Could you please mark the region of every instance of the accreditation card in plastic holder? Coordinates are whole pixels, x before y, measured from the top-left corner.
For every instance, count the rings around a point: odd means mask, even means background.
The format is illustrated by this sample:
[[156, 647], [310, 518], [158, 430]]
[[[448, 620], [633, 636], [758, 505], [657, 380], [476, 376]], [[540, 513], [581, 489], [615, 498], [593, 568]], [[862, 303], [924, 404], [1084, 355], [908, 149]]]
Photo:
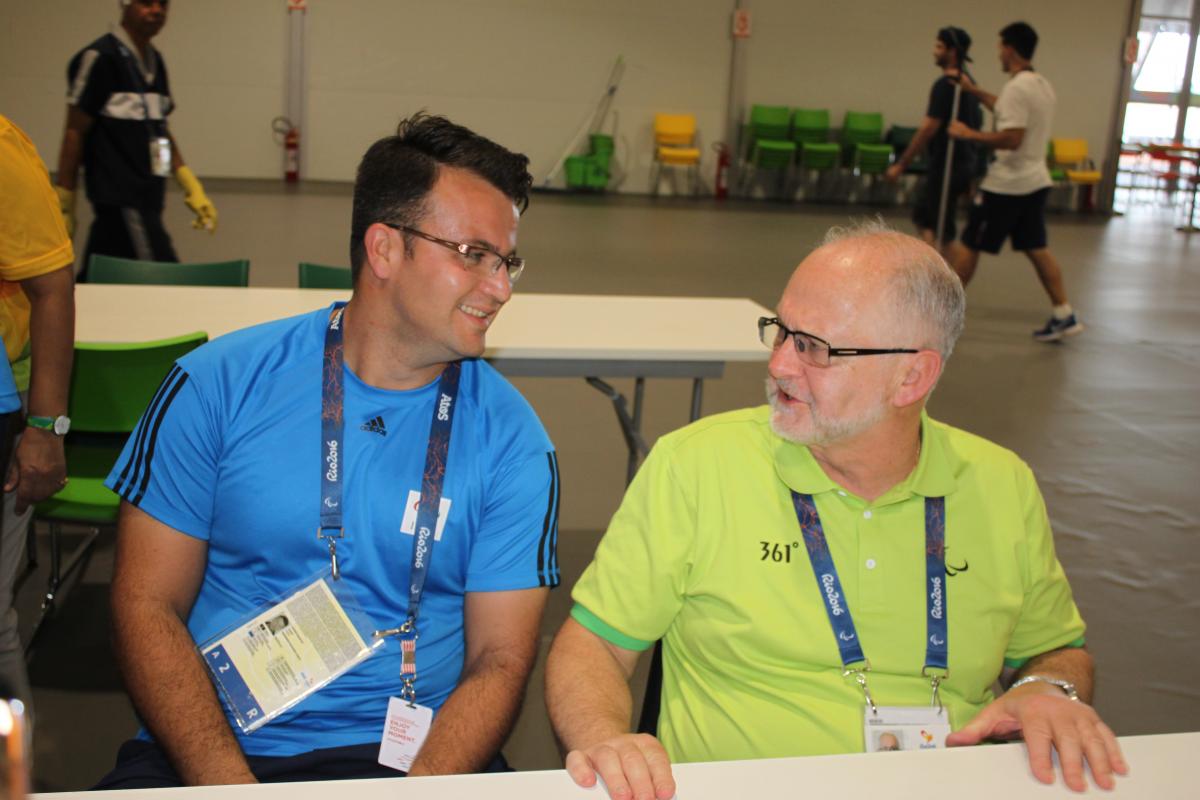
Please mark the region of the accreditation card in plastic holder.
[[328, 570], [309, 583], [284, 596], [278, 603], [258, 608], [252, 615], [198, 647], [219, 691], [231, 709], [240, 728], [249, 734], [371, 656], [384, 642], [372, 634], [377, 629], [353, 597], [343, 581], [334, 580]]

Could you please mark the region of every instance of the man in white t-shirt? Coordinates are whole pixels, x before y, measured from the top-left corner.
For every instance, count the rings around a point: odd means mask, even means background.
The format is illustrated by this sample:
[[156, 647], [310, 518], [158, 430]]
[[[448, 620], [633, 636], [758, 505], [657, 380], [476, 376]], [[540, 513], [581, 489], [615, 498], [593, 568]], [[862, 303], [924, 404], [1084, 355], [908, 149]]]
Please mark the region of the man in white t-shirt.
[[1003, 70], [1011, 76], [997, 97], [985, 91], [964, 77], [961, 81], [964, 90], [978, 97], [995, 114], [995, 132], [976, 131], [955, 120], [948, 127], [949, 136], [990, 146], [998, 151], [975, 199], [954, 268], [966, 286], [975, 272], [981, 250], [996, 255], [1011, 235], [1013, 249], [1026, 253], [1052, 303], [1052, 315], [1045, 325], [1032, 333], [1037, 341], [1055, 342], [1084, 330], [1068, 300], [1060, 266], [1047, 247], [1044, 207], [1052, 181], [1045, 161], [1056, 99], [1051, 83], [1032, 69], [1031, 60], [1039, 38], [1033, 28], [1025, 22], [1014, 22], [1000, 31], [999, 56]]

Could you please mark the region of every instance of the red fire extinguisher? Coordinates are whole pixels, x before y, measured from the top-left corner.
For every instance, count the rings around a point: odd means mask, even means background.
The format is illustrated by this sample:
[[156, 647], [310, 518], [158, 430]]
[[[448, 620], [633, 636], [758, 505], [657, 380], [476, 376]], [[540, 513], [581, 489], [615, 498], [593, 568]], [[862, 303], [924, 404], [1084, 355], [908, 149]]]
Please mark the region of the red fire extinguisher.
[[729, 148], [725, 143], [717, 142], [714, 147], [718, 154], [716, 169], [715, 184], [715, 197], [718, 199], [726, 199], [728, 195], [728, 174], [731, 161], [731, 156]]
[[299, 178], [300, 164], [299, 148], [300, 144], [300, 134], [299, 129], [293, 126], [286, 131], [284, 138], [285, 160], [285, 181], [289, 183], [297, 183]]
[[300, 165], [300, 130], [288, 118], [280, 116], [273, 119], [271, 124], [272, 130], [276, 143], [281, 143], [284, 148], [284, 164], [285, 182], [290, 183], [295, 183], [299, 181]]

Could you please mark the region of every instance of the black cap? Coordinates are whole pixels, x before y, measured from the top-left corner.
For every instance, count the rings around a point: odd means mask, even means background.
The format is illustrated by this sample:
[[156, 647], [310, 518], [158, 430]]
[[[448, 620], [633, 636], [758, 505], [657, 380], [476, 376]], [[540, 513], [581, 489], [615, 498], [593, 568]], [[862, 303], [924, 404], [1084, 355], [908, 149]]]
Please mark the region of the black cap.
[[961, 62], [971, 62], [972, 58], [968, 54], [971, 43], [971, 37], [964, 29], [952, 26], [948, 26], [938, 30], [937, 39], [948, 47], [953, 48], [958, 52]]

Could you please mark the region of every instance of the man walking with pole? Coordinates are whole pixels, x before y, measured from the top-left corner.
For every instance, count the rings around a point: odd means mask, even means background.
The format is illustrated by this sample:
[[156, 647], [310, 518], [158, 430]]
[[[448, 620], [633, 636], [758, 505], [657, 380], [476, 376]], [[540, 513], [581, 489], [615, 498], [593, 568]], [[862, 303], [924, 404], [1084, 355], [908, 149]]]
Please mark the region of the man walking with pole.
[[935, 64], [943, 71], [931, 88], [926, 113], [911, 142], [895, 163], [888, 168], [886, 178], [897, 182], [915, 158], [928, 149], [930, 166], [929, 174], [919, 188], [913, 215], [913, 221], [922, 239], [940, 250], [950, 260], [949, 248], [956, 237], [955, 210], [959, 198], [968, 190], [975, 172], [976, 150], [973, 144], [953, 141], [947, 135], [947, 124], [954, 119], [973, 129], [980, 128], [981, 114], [979, 100], [971, 94], [963, 94], [956, 80], [969, 56], [971, 38], [964, 29], [947, 25], [938, 31], [933, 52]]
[[995, 132], [981, 132], [955, 121], [949, 126], [948, 134], [961, 142], [978, 142], [998, 151], [974, 202], [960, 250], [950, 262], [965, 285], [972, 279], [981, 251], [996, 254], [1011, 235], [1013, 249], [1023, 252], [1032, 264], [1052, 303], [1052, 317], [1031, 335], [1039, 342], [1055, 342], [1084, 330], [1067, 298], [1060, 266], [1048, 248], [1043, 208], [1052, 182], [1045, 160], [1056, 100], [1055, 92], [1046, 78], [1034, 71], [1031, 60], [1039, 38], [1033, 28], [1025, 22], [1014, 22], [1000, 31], [999, 56], [1003, 70], [1011, 76], [997, 97], [978, 87], [967, 77], [961, 78], [963, 91], [976, 97], [995, 114]]

